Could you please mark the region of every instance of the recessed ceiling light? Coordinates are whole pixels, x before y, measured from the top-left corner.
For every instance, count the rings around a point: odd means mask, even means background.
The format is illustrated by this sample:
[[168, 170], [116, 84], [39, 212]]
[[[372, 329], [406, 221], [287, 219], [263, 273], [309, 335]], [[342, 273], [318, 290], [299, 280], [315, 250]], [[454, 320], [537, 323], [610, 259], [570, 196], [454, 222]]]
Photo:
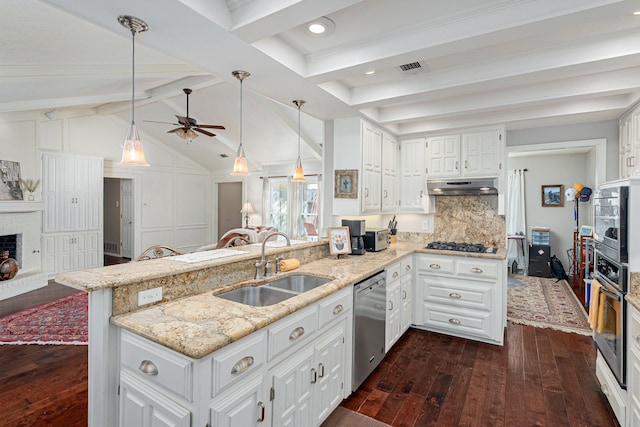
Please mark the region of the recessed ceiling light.
[[332, 34], [335, 29], [335, 23], [330, 19], [324, 16], [321, 17], [306, 24], [307, 29], [310, 35], [324, 37]]
[[366, 71], [365, 73], [366, 75], [370, 75], [375, 74], [376, 71], [374, 70], [369, 70], [371, 71]]

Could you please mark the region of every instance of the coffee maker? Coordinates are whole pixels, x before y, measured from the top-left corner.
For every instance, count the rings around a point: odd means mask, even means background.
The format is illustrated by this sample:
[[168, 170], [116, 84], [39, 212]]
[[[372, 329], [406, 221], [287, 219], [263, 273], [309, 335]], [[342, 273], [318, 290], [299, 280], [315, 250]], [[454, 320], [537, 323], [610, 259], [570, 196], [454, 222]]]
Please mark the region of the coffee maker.
[[342, 226], [349, 226], [349, 233], [351, 241], [351, 254], [360, 255], [365, 253], [364, 237], [365, 233], [365, 220], [348, 220], [342, 219]]

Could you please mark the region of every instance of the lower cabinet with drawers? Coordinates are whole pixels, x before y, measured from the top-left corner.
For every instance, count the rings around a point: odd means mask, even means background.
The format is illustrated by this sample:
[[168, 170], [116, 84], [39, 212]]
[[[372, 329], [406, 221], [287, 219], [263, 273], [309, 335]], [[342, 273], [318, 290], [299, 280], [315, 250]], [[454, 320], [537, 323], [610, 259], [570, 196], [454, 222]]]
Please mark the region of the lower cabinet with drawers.
[[350, 385], [345, 383], [350, 374], [347, 362], [351, 360], [351, 350], [348, 344], [352, 323], [352, 287], [348, 287], [239, 340], [201, 359], [192, 359], [124, 330], [120, 330], [119, 426], [124, 427], [168, 426], [219, 427], [275, 426], [319, 426], [349, 393]]
[[425, 254], [415, 254], [416, 278], [414, 313], [413, 324], [420, 328], [475, 340], [502, 345], [506, 323], [506, 291], [505, 274], [506, 266], [504, 260]]

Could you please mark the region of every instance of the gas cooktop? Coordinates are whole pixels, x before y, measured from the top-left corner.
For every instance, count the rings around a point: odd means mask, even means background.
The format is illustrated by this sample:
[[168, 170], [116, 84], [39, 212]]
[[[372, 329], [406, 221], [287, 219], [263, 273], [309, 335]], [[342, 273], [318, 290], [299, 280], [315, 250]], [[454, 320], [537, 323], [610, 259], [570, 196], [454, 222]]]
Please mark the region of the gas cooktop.
[[469, 243], [445, 242], [440, 242], [437, 241], [429, 243], [426, 247], [426, 249], [431, 249], [451, 251], [465, 252], [478, 253], [490, 253], [492, 254], [497, 252], [498, 247], [488, 247], [482, 244], [478, 243], [473, 244]]

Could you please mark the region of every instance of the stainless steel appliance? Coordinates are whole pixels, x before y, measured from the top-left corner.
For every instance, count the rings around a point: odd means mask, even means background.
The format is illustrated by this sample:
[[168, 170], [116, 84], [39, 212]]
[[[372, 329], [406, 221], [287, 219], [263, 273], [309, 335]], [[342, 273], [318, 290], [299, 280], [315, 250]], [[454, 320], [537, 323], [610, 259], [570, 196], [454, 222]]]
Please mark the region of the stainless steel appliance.
[[364, 242], [366, 250], [369, 251], [374, 252], [383, 250], [389, 247], [390, 243], [390, 229], [379, 229], [377, 230], [367, 230], [364, 237]]
[[435, 181], [429, 180], [427, 183], [428, 194], [433, 195], [494, 195], [498, 194], [496, 183], [497, 179], [454, 179], [446, 181]]
[[349, 226], [349, 233], [351, 241], [351, 254], [358, 255], [365, 254], [364, 234], [365, 236], [365, 220], [348, 220], [342, 219], [342, 226]]
[[625, 328], [627, 310], [625, 296], [628, 291], [628, 273], [627, 266], [607, 257], [596, 249], [595, 254], [595, 267], [594, 278], [602, 286], [600, 290], [601, 294], [605, 298], [604, 303], [600, 305], [600, 311], [599, 316], [603, 321], [601, 325], [594, 330], [594, 340], [599, 350], [622, 388], [626, 388], [626, 363], [625, 356], [627, 346]]
[[593, 237], [596, 250], [617, 262], [626, 263], [628, 259], [627, 243], [629, 187], [625, 185], [609, 184], [600, 188], [595, 194], [593, 198], [594, 206], [594, 232]]
[[378, 365], [385, 355], [385, 336], [386, 290], [385, 273], [383, 271], [358, 283], [354, 287], [354, 306], [353, 357], [352, 391], [356, 390]]

